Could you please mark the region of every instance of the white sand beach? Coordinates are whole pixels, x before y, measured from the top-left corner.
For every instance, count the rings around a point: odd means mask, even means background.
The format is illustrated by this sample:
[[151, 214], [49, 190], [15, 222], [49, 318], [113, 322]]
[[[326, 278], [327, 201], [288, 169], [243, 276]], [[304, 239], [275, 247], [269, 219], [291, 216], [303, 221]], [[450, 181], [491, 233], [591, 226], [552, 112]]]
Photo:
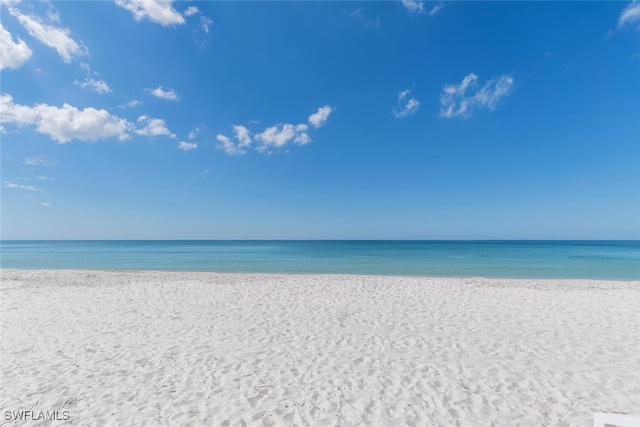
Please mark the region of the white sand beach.
[[2, 270], [0, 291], [1, 351], [0, 425], [30, 425], [6, 417], [14, 411], [67, 411], [68, 420], [34, 422], [38, 425], [132, 425], [325, 426], [508, 426], [591, 425], [594, 411], [634, 412], [640, 409], [640, 283], [578, 280], [519, 280], [319, 275], [286, 275], [144, 272]]

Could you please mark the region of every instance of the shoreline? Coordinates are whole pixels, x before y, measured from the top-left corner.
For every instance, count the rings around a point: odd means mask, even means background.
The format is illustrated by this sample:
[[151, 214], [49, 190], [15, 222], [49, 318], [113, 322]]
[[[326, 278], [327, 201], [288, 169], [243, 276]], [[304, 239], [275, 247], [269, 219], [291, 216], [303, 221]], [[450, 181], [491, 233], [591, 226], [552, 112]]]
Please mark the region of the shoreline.
[[2, 329], [0, 410], [66, 411], [72, 422], [123, 425], [241, 425], [305, 425], [489, 425], [554, 425], [592, 425], [593, 412], [610, 411], [630, 412], [640, 410], [640, 344], [636, 338], [640, 327], [640, 281], [607, 281], [587, 279], [511, 279], [390, 276], [83, 270], [35, 270], [1, 269], [0, 318]]
[[2, 274], [12, 272], [45, 272], [54, 273], [58, 272], [67, 273], [126, 273], [149, 274], [222, 275], [242, 275], [253, 276], [257, 275], [266, 276], [317, 277], [324, 276], [328, 277], [359, 278], [363, 277], [370, 278], [395, 278], [418, 279], [459, 280], [467, 280], [471, 279], [486, 280], [511, 281], [518, 282], [522, 281], [561, 282], [610, 282], [637, 283], [640, 287], [640, 279], [600, 278], [572, 277], [533, 277], [519, 276], [513, 277], [509, 276], [455, 275], [440, 276], [436, 275], [406, 274], [393, 274], [345, 273], [337, 272], [333, 273], [319, 272], [300, 272], [236, 271], [192, 270], [167, 269], [113, 268], [28, 268], [0, 267], [0, 279]]

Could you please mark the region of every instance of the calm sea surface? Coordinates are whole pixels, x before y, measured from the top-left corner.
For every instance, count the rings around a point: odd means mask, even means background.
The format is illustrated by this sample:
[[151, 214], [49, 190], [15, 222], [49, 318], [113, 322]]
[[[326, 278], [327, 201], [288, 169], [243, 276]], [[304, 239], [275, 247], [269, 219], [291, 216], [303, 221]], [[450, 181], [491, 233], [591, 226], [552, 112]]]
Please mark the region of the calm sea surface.
[[444, 276], [468, 277], [472, 276], [514, 278], [579, 278], [640, 280], [640, 241], [0, 241], [0, 267], [5, 268], [34, 269], [110, 269], [133, 270], [174, 270], [230, 272], [326, 273]]

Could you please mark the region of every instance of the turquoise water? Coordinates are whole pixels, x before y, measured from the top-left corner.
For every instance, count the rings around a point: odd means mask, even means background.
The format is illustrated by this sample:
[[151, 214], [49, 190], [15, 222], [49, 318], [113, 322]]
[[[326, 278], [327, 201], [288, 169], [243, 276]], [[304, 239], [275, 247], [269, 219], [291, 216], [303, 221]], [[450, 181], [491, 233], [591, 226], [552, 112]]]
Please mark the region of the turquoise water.
[[0, 241], [0, 267], [5, 268], [34, 269], [111, 269], [134, 270], [173, 270], [235, 272], [305, 273], [333, 273], [470, 277], [474, 276], [504, 278], [578, 278], [640, 280], [640, 241]]

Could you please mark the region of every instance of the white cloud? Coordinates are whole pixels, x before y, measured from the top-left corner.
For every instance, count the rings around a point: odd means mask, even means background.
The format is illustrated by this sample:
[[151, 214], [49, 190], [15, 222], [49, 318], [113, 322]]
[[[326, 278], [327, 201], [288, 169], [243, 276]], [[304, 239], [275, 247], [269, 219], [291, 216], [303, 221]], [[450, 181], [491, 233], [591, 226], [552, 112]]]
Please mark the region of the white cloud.
[[78, 86], [82, 88], [86, 88], [100, 94], [105, 94], [111, 92], [112, 90], [104, 80], [97, 80], [87, 77], [82, 81], [74, 80], [74, 85]]
[[424, 12], [424, 6], [423, 2], [414, 0], [402, 0], [402, 3], [410, 13], [415, 14], [423, 14]]
[[37, 123], [37, 132], [47, 134], [60, 143], [68, 142], [72, 139], [91, 141], [116, 137], [121, 140], [127, 139], [128, 122], [124, 119], [113, 116], [103, 109], [86, 108], [82, 110], [65, 103], [61, 108], [44, 104], [35, 105], [39, 116]]
[[294, 139], [294, 143], [298, 144], [299, 145], [305, 145], [311, 142], [311, 139], [308, 134], [304, 133], [299, 133]]
[[318, 128], [324, 124], [328, 118], [331, 113], [333, 112], [333, 108], [327, 105], [318, 108], [317, 112], [312, 114], [308, 118], [308, 122], [316, 128]]
[[199, 13], [200, 13], [199, 8], [195, 6], [191, 6], [184, 12], [184, 16], [189, 17], [190, 17]]
[[137, 122], [144, 127], [135, 130], [134, 132], [139, 135], [151, 137], [160, 136], [169, 136], [170, 138], [174, 138], [176, 134], [171, 133], [162, 119], [151, 118], [145, 115], [138, 117]]
[[[247, 127], [240, 125], [232, 125], [234, 139], [219, 133], [216, 138], [219, 143], [216, 148], [222, 149], [226, 154], [237, 155], [245, 154], [248, 148], [252, 148], [261, 153], [270, 152], [274, 149], [281, 149], [289, 144], [304, 145], [311, 142], [311, 138], [308, 133], [309, 125], [305, 123], [295, 124], [287, 123], [283, 123], [268, 127], [261, 132], [254, 134], [252, 139], [251, 132]], [[330, 106], [325, 106], [318, 109], [318, 111], [310, 116], [308, 120], [316, 128], [320, 127], [327, 119], [333, 110]], [[258, 124], [260, 123], [252, 120], [251, 124]]]
[[290, 142], [293, 141], [295, 144], [302, 145], [312, 142], [310, 138], [305, 132], [309, 127], [305, 124], [296, 125], [285, 123], [279, 127], [278, 125], [266, 128], [263, 132], [255, 135], [256, 141], [260, 141], [261, 143], [256, 149], [261, 152], [266, 151], [271, 148], [282, 148]]
[[198, 145], [197, 143], [191, 143], [183, 141], [180, 141], [178, 145], [178, 148], [181, 150], [186, 151], [195, 149], [199, 146]]
[[442, 3], [438, 3], [433, 7], [429, 13], [429, 16], [434, 16], [438, 14], [444, 7], [444, 4]]
[[421, 103], [417, 99], [412, 97], [403, 102], [409, 95], [411, 93], [411, 89], [407, 89], [400, 92], [398, 96], [398, 101], [394, 107], [392, 108], [391, 113], [397, 118], [405, 117], [413, 114], [417, 112]]
[[172, 7], [173, 0], [115, 0], [117, 5], [129, 11], [134, 15], [134, 19], [138, 22], [145, 18], [150, 20], [163, 26], [180, 25], [185, 23], [183, 16]]
[[80, 56], [85, 55], [87, 51], [85, 47], [74, 40], [70, 35], [70, 30], [67, 28], [63, 28], [45, 24], [38, 18], [34, 16], [22, 13], [14, 7], [8, 7], [9, 12], [16, 17], [28, 32], [32, 36], [44, 44], [56, 50], [65, 63], [69, 63], [74, 58]]
[[35, 157], [30, 157], [23, 159], [23, 163], [30, 166], [52, 166], [56, 163], [43, 156], [37, 156]]
[[226, 154], [233, 155], [241, 155], [246, 153], [246, 151], [234, 143], [231, 139], [224, 135], [219, 134], [215, 137], [220, 144], [217, 145], [217, 148], [222, 149]]
[[8, 68], [15, 69], [19, 67], [27, 61], [32, 55], [32, 51], [24, 41], [19, 38], [14, 42], [13, 38], [9, 31], [4, 28], [0, 21], [0, 70]]
[[[618, 27], [624, 26], [628, 24], [632, 24], [637, 22], [640, 23], [640, 2], [635, 0], [627, 5], [621, 14], [618, 20]], [[637, 27], [640, 28], [640, 26]]]
[[51, 203], [45, 202], [41, 202], [40, 205], [44, 207], [48, 207], [47, 208], [52, 206]]
[[249, 130], [245, 127], [240, 125], [234, 125], [233, 130], [236, 138], [239, 142], [239, 147], [249, 147], [252, 141], [251, 139]]
[[486, 107], [493, 111], [502, 97], [509, 96], [514, 84], [514, 78], [508, 75], [505, 75], [489, 80], [482, 87], [478, 89], [478, 76], [470, 72], [463, 80], [460, 84], [444, 85], [440, 98], [441, 107], [440, 116], [444, 118], [464, 117], [470, 117], [472, 111], [478, 108]]
[[36, 176], [35, 178], [39, 180], [48, 181], [59, 181], [56, 179], [51, 177], [43, 176]]
[[475, 97], [477, 99], [478, 105], [487, 107], [491, 110], [495, 109], [500, 99], [510, 94], [514, 83], [513, 77], [504, 75], [496, 79], [489, 80], [476, 94]]
[[97, 109], [89, 107], [81, 110], [66, 103], [61, 107], [44, 104], [37, 104], [32, 107], [13, 103], [13, 99], [9, 94], [0, 96], [0, 123], [11, 123], [17, 125], [34, 125], [37, 132], [48, 135], [59, 143], [66, 143], [73, 139], [84, 141], [93, 141], [115, 137], [122, 141], [129, 138], [128, 132], [131, 126], [127, 120], [112, 115], [104, 109]]
[[249, 130], [245, 126], [239, 125], [233, 125], [232, 127], [237, 143], [234, 143], [232, 139], [219, 133], [216, 138], [219, 143], [216, 148], [222, 149], [226, 154], [233, 155], [240, 155], [245, 154], [247, 148], [251, 147], [252, 141]]
[[42, 189], [27, 185], [22, 185], [18, 184], [8, 181], [3, 181], [3, 186], [6, 188], [11, 188], [24, 190], [31, 191], [43, 191]]
[[38, 117], [38, 113], [34, 107], [16, 104], [13, 103], [13, 98], [7, 94], [0, 95], [0, 123], [12, 123], [18, 125], [34, 124]]
[[[130, 132], [146, 137], [167, 136], [174, 138], [175, 134], [171, 133], [162, 119], [151, 118], [145, 115], [139, 117], [137, 121], [137, 127], [127, 120], [116, 116], [103, 109], [97, 109], [89, 107], [82, 110], [65, 103], [62, 107], [58, 107], [45, 104], [37, 104], [31, 107], [14, 103], [11, 95], [5, 94], [0, 97], [0, 123], [10, 123], [18, 126], [33, 125], [39, 133], [46, 134], [59, 143], [65, 143], [74, 139], [82, 141], [95, 141], [101, 139], [116, 138], [121, 141], [131, 139]], [[45, 163], [35, 158], [25, 159], [25, 163], [31, 165], [41, 165]]]
[[160, 87], [159, 87], [155, 89], [144, 89], [147, 93], [159, 98], [167, 100], [170, 100], [179, 101], [180, 99], [179, 95], [173, 90], [172, 89], [166, 90], [164, 90], [161, 85]]

